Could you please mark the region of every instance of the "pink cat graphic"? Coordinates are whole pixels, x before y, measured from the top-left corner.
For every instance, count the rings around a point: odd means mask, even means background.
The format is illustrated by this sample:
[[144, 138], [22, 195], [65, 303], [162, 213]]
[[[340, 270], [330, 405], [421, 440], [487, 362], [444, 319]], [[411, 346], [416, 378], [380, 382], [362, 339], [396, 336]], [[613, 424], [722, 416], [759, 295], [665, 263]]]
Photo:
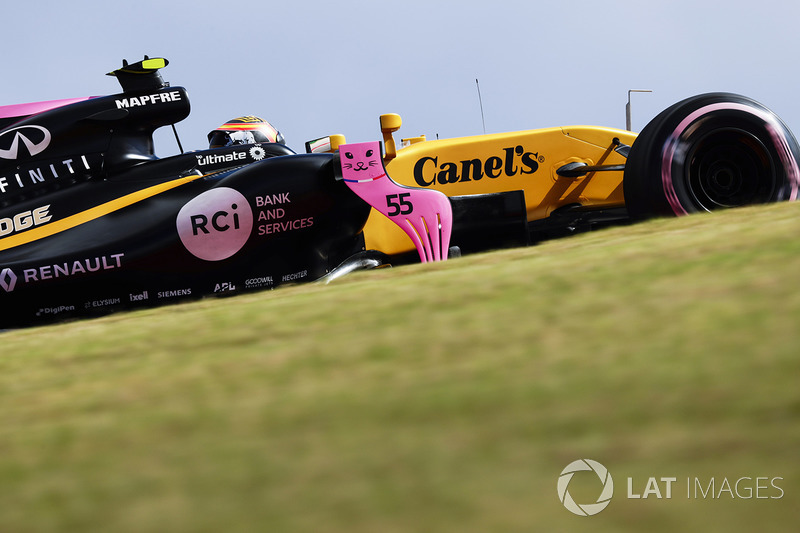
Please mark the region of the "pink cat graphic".
[[452, 210], [450, 202], [446, 195], [437, 190], [408, 187], [396, 183], [387, 175], [381, 156], [381, 147], [379, 141], [364, 143], [346, 144], [339, 146], [339, 154], [344, 181], [356, 194], [395, 223], [408, 234], [418, 251], [421, 262], [438, 261], [447, 259], [452, 227]]

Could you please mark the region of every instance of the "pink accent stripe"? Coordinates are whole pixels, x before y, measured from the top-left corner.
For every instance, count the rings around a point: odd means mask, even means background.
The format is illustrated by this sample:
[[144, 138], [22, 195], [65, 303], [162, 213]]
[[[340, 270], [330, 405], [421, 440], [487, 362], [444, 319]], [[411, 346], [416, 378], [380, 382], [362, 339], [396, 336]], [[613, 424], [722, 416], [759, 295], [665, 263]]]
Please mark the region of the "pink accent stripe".
[[753, 114], [763, 120], [777, 150], [788, 175], [791, 186], [790, 200], [797, 200], [800, 187], [800, 168], [791, 151], [788, 140], [782, 132], [782, 128], [774, 116], [762, 110], [738, 103], [729, 102], [709, 105], [695, 111], [686, 117], [673, 132], [668, 139], [663, 152], [662, 163], [662, 183], [666, 197], [674, 213], [679, 216], [688, 214], [677, 197], [672, 180], [672, 164], [675, 152], [678, 146], [680, 137], [689, 125], [706, 114], [721, 110], [735, 110]]
[[12, 105], [0, 106], [0, 118], [6, 118], [19, 117], [37, 114], [46, 111], [67, 105], [88, 100], [95, 97], [83, 97], [79, 98], [56, 100]]

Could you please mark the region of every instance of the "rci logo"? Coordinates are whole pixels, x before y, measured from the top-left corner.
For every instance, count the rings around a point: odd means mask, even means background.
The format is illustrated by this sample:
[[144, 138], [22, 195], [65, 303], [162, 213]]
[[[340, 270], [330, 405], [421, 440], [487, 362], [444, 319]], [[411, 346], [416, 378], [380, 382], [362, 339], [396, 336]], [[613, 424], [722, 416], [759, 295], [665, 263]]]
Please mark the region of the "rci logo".
[[[610, 502], [613, 495], [613, 480], [607, 469], [601, 464], [590, 459], [580, 459], [569, 464], [561, 473], [559, 477], [557, 486], [559, 499], [566, 509], [575, 514], [581, 516], [592, 516], [598, 514], [607, 507]], [[603, 486], [602, 491], [595, 503], [583, 504], [576, 503], [568, 491], [568, 487], [575, 473], [582, 471], [592, 471], [597, 475]]]
[[176, 222], [177, 230], [183, 244], [190, 253], [199, 258], [208, 261], [218, 261], [226, 259], [237, 253], [245, 244], [249, 238], [253, 227], [253, 212], [247, 200], [240, 192], [228, 187], [218, 187], [201, 194], [185, 204], [178, 214]]

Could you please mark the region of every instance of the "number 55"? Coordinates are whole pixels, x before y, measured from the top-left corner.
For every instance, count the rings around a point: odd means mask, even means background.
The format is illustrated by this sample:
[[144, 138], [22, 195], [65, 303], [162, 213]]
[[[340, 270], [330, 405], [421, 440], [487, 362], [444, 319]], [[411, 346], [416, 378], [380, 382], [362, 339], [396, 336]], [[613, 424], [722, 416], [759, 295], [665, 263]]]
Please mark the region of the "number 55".
[[387, 216], [407, 215], [413, 212], [413, 204], [406, 199], [412, 194], [410, 193], [402, 193], [398, 194], [392, 194], [386, 196], [387, 207], [391, 209]]

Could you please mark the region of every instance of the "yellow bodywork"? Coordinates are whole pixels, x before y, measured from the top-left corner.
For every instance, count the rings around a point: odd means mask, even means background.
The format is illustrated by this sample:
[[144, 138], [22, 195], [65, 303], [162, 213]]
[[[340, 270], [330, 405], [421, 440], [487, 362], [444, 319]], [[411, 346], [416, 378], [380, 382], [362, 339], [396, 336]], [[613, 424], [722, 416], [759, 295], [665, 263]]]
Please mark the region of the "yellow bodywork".
[[[386, 149], [385, 165], [389, 176], [398, 183], [409, 186], [434, 188], [450, 196], [482, 194], [519, 190], [524, 190], [528, 221], [546, 218], [557, 208], [571, 204], [599, 207], [618, 207], [624, 205], [622, 171], [593, 172], [577, 178], [558, 177], [556, 170], [569, 163], [582, 162], [588, 165], [624, 165], [626, 159], [614, 150], [616, 137], [622, 144], [631, 145], [637, 135], [629, 131], [606, 128], [583, 126], [543, 129], [438, 140], [412, 139], [408, 146], [396, 150], [391, 135], [399, 126], [399, 116], [387, 115], [394, 118], [390, 127], [382, 127]], [[364, 229], [366, 248], [396, 254], [414, 250], [413, 244], [404, 232], [383, 215], [373, 210]]]

